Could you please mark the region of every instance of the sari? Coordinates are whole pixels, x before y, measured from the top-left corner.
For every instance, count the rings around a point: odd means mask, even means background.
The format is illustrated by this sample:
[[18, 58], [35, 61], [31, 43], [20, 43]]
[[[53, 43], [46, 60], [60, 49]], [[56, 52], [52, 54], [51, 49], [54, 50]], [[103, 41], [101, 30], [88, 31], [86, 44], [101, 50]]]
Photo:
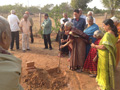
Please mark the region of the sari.
[[1, 47], [0, 48], [0, 81], [1, 79], [0, 86], [0, 90], [24, 90], [19, 83], [20, 82], [19, 78], [20, 80], [21, 70], [21, 60], [15, 57], [7, 51]]
[[[89, 37], [89, 41], [92, 43], [94, 43], [96, 39], [96, 38], [93, 37], [94, 32], [97, 30], [99, 30], [98, 24], [97, 26], [95, 23], [89, 27], [88, 28], [84, 30], [84, 33], [88, 35]], [[86, 58], [88, 54], [91, 47], [89, 43], [86, 48]]]
[[116, 48], [115, 46], [117, 41], [117, 37], [116, 37], [113, 35], [107, 32], [106, 32], [102, 39], [101, 40], [99, 44], [99, 45], [103, 45], [107, 48], [103, 50], [99, 49], [98, 50], [98, 60], [97, 75], [96, 80], [97, 80], [99, 87], [100, 85], [101, 90], [108, 90], [115, 89], [115, 79], [114, 81], [115, 76], [114, 75], [116, 63]]
[[72, 32], [72, 34], [69, 34], [69, 41], [70, 39], [74, 41], [71, 43], [71, 45], [72, 47], [70, 51], [71, 51], [70, 65], [70, 69], [74, 70], [79, 69], [81, 69], [83, 67], [85, 59], [86, 48], [86, 44], [88, 41], [89, 36], [82, 32], [82, 31], [75, 28], [74, 28], [69, 32]]
[[[83, 70], [90, 73], [91, 74], [97, 74], [97, 60], [95, 63], [93, 60], [94, 58], [97, 54], [97, 49], [95, 48], [91, 48], [87, 57], [84, 64]], [[94, 42], [95, 45], [99, 45], [99, 43], [101, 39], [102, 38], [98, 39]]]
[[[116, 45], [117, 50], [116, 59], [116, 68], [118, 66], [120, 59], [120, 43], [119, 41]], [[120, 40], [120, 22], [117, 26], [119, 38]]]

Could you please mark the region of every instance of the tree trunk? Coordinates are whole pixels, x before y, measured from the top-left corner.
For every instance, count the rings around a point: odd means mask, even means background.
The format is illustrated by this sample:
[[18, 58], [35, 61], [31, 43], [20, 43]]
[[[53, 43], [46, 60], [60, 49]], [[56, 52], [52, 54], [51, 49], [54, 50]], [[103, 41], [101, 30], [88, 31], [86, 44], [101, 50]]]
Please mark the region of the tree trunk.
[[115, 10], [116, 9], [112, 8], [111, 12], [111, 16], [112, 18], [115, 14]]

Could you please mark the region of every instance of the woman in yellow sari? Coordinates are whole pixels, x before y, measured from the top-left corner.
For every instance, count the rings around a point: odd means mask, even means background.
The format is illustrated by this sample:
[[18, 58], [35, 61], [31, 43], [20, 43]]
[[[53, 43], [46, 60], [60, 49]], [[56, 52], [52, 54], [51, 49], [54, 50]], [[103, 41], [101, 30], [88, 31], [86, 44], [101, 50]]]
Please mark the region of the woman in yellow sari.
[[116, 63], [116, 46], [115, 48], [116, 44], [118, 35], [117, 33], [117, 29], [112, 20], [110, 19], [106, 19], [108, 20], [103, 21], [104, 28], [106, 32], [104, 36], [101, 40], [99, 44], [100, 45], [91, 44], [91, 46], [97, 49], [98, 49], [98, 64], [97, 75], [96, 79], [98, 83], [99, 87], [98, 86], [98, 90], [113, 90], [115, 89], [114, 74]]

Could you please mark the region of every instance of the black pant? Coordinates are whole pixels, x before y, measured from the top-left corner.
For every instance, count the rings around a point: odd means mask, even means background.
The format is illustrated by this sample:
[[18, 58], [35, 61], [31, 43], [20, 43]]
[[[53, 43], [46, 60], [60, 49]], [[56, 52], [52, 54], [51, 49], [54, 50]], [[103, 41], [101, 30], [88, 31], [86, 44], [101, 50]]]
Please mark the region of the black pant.
[[16, 40], [16, 49], [19, 49], [19, 31], [15, 31], [17, 32], [11, 32], [11, 38], [12, 36], [11, 45], [10, 49], [13, 49], [14, 45], [14, 40]]
[[44, 39], [44, 42], [45, 48], [48, 48], [48, 42], [49, 44], [49, 48], [52, 48], [51, 43], [50, 34], [45, 34], [43, 35]]
[[31, 34], [30, 32], [31, 43], [34, 43], [34, 40], [32, 30], [32, 26], [30, 26], [30, 30]]

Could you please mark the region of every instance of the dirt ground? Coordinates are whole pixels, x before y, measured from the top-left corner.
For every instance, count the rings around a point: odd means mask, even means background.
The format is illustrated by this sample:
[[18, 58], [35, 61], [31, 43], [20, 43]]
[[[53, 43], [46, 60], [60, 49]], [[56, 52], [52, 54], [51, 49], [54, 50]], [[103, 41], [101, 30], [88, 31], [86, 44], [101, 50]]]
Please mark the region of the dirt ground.
[[[97, 90], [97, 84], [94, 78], [89, 77], [88, 73], [78, 73], [74, 71], [70, 71], [68, 67], [69, 66], [69, 62], [67, 60], [68, 56], [67, 56], [60, 58], [57, 56], [59, 52], [58, 49], [58, 44], [59, 43], [55, 42], [55, 38], [56, 34], [53, 33], [51, 36], [52, 40], [52, 44], [53, 50], [46, 49], [48, 50], [43, 49], [44, 47], [43, 39], [39, 37], [34, 37], [34, 41], [35, 40], [33, 44], [30, 43], [30, 47], [31, 51], [28, 51], [24, 53], [22, 52], [21, 43], [21, 39], [20, 42], [20, 50], [10, 51], [11, 53], [22, 60], [22, 71], [21, 84], [25, 90]], [[116, 71], [115, 77], [116, 79], [116, 89], [114, 90], [120, 90], [120, 69], [120, 63], [119, 66], [117, 70]], [[30, 73], [27, 72], [27, 67], [26, 63], [31, 61], [34, 61], [35, 63], [35, 67], [37, 68], [34, 72]], [[102, 24], [103, 17], [98, 17], [100, 18], [96, 19], [96, 23], [102, 26], [101, 22]], [[60, 60], [60, 71], [58, 74], [59, 67], [58, 69], [59, 61]], [[38, 17], [34, 19], [35, 20], [37, 20]], [[35, 22], [38, 24], [39, 21]], [[36, 26], [37, 28], [39, 27], [37, 26]], [[21, 38], [21, 33], [20, 36]]]

